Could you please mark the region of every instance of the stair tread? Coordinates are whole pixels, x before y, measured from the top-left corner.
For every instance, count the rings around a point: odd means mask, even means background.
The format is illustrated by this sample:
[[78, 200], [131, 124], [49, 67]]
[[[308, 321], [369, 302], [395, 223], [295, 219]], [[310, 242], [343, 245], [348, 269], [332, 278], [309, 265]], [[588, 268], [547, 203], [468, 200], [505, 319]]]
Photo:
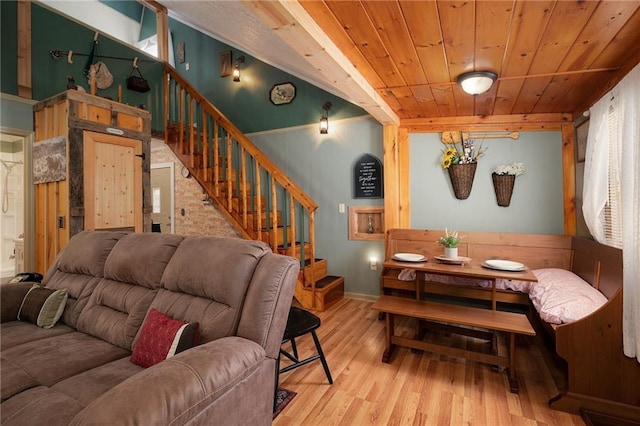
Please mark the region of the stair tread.
[[315, 284], [316, 289], [322, 289], [330, 286], [331, 284], [338, 283], [341, 281], [344, 281], [344, 277], [339, 276], [328, 275], [317, 281], [316, 282], [316, 286]]

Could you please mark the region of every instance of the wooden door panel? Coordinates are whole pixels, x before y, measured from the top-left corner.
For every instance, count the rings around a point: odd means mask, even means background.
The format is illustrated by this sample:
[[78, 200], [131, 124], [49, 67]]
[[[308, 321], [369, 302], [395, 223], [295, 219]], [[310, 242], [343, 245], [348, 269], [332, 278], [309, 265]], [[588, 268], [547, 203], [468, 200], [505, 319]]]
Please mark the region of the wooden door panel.
[[84, 131], [84, 206], [85, 210], [84, 225], [84, 230], [107, 229], [131, 229], [141, 233], [143, 229], [142, 192], [142, 160], [140, 156], [142, 152], [142, 141], [111, 135]]

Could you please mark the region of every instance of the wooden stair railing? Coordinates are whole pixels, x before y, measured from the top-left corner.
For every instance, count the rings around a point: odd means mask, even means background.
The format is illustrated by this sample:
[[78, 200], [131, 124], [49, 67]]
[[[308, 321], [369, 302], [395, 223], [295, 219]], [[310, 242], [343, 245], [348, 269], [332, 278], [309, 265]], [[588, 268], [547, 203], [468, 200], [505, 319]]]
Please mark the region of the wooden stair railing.
[[290, 255], [299, 259], [301, 266], [301, 271], [296, 290], [296, 298], [305, 308], [323, 310], [336, 299], [336, 293], [343, 292], [343, 279], [325, 288], [317, 288], [317, 283], [327, 277], [317, 275], [314, 234], [316, 203], [267, 157], [208, 100], [170, 66], [165, 63], [165, 141], [220, 210], [244, 238], [261, 240], [269, 244], [274, 252]]

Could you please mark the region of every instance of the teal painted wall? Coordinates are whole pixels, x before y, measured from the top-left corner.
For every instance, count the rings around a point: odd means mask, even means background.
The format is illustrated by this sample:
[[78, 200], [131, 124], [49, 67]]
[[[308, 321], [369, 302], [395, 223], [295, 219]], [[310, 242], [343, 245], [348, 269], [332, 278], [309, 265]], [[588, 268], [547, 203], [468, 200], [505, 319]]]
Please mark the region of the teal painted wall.
[[0, 91], [8, 94], [17, 95], [17, 3], [13, 1], [0, 1], [0, 17], [1, 21], [0, 32], [0, 49], [1, 54], [0, 67]]
[[[369, 116], [330, 122], [331, 128], [329, 135], [320, 135], [317, 126], [312, 125], [247, 135], [250, 139], [319, 205], [315, 215], [316, 256], [327, 260], [329, 274], [344, 276], [346, 292], [374, 295], [379, 293], [379, 270], [373, 271], [369, 269], [369, 260], [373, 255], [380, 261], [384, 256], [384, 241], [348, 240], [348, 206], [383, 206], [384, 199], [353, 199], [352, 181], [354, 162], [364, 153], [372, 154], [382, 161], [382, 126]], [[345, 213], [338, 213], [338, 203], [345, 203]]]
[[8, 128], [22, 130], [28, 132], [32, 132], [34, 128], [33, 117], [33, 106], [27, 102], [23, 102], [5, 97], [0, 97], [0, 126]]
[[[471, 194], [467, 200], [455, 199], [448, 172], [440, 167], [443, 145], [440, 141], [440, 134], [411, 134], [410, 141], [411, 169], [410, 173], [411, 187], [411, 222], [413, 228], [440, 229], [444, 228], [477, 231], [564, 234], [562, 171], [562, 145], [560, 132], [520, 132], [519, 140], [503, 139], [485, 139], [483, 146], [487, 148], [486, 154], [479, 160]], [[525, 164], [525, 174], [516, 178], [513, 194], [509, 208], [497, 206], [491, 175], [492, 171], [497, 165], [521, 162]]]
[[[49, 52], [53, 50], [71, 50], [78, 53], [90, 54], [94, 34], [92, 30], [77, 24], [45, 8], [32, 4], [32, 77], [33, 99], [42, 100], [66, 90], [67, 75], [73, 76], [76, 83], [89, 91], [89, 85], [83, 71], [88, 59], [86, 56], [73, 55], [73, 64], [68, 64], [65, 57], [57, 61], [53, 60]], [[98, 40], [98, 51], [100, 55], [124, 58], [124, 60], [107, 58], [102, 59], [113, 76], [114, 82], [108, 89], [96, 91], [98, 96], [116, 100], [118, 83], [123, 86], [123, 103], [136, 106], [143, 104], [152, 114], [152, 129], [162, 129], [163, 93], [162, 80], [163, 70], [162, 65], [153, 58], [146, 55], [139, 51], [123, 45], [101, 34]], [[143, 75], [150, 83], [151, 91], [144, 93], [140, 93], [126, 89], [126, 80], [131, 71], [134, 56], [141, 60], [138, 65]]]
[[136, 1], [110, 0], [98, 0], [102, 3], [130, 18], [137, 22], [140, 22], [144, 6]]
[[[330, 119], [339, 119], [367, 115], [365, 111], [355, 105], [260, 61], [247, 54], [205, 35], [177, 21], [170, 19], [170, 24], [175, 53], [179, 42], [185, 42], [185, 63], [179, 64], [176, 57], [176, 70], [197, 88], [239, 128], [245, 133], [298, 126], [318, 122], [323, 112], [322, 105], [327, 101], [332, 102], [333, 106], [329, 113]], [[241, 55], [245, 55], [245, 63], [241, 65], [241, 82], [233, 82], [231, 76], [220, 78], [220, 52], [232, 50], [234, 62]], [[297, 87], [296, 98], [289, 104], [275, 106], [270, 102], [268, 94], [273, 85], [285, 82], [291, 82]], [[185, 69], [188, 62], [189, 70]]]

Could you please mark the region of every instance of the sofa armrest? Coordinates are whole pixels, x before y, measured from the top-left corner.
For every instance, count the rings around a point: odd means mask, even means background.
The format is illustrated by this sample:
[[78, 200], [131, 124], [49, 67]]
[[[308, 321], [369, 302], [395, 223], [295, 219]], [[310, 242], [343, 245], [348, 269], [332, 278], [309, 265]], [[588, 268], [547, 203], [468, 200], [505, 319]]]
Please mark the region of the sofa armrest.
[[[223, 410], [239, 414], [248, 419], [255, 419], [256, 409], [263, 418], [264, 414], [259, 407], [264, 406], [270, 425], [274, 386], [273, 378], [275, 363], [266, 357], [264, 348], [248, 339], [233, 336], [215, 340], [188, 350], [138, 373], [111, 389], [88, 405], [72, 420], [71, 425], [97, 424], [183, 424], [193, 420], [197, 416], [212, 411], [210, 407], [220, 399], [226, 400]], [[247, 383], [258, 393], [267, 396], [263, 404], [245, 390]], [[229, 398], [237, 389], [245, 391], [239, 397]], [[228, 405], [230, 401], [235, 401], [232, 406]]]
[[0, 309], [0, 322], [4, 323], [5, 322], [16, 320], [21, 305], [23, 300], [33, 283], [27, 282], [19, 282], [15, 283], [8, 283], [0, 285], [0, 300], [2, 301]]

